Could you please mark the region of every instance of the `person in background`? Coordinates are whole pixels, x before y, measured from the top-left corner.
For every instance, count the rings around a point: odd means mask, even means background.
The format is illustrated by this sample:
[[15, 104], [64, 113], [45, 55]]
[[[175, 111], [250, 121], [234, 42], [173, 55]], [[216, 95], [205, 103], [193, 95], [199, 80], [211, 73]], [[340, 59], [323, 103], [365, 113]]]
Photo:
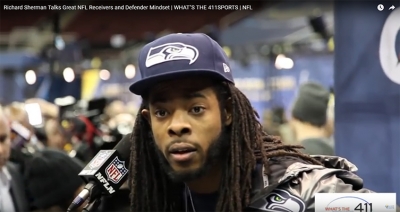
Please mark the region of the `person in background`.
[[277, 124], [274, 120], [274, 115], [272, 110], [268, 109], [264, 111], [262, 117], [262, 124], [264, 131], [266, 131], [269, 135], [280, 136], [279, 129], [279, 124]]
[[303, 152], [312, 155], [334, 155], [334, 150], [330, 143], [326, 132], [328, 103], [330, 94], [328, 90], [318, 83], [310, 82], [300, 86], [299, 92], [294, 104], [292, 111], [292, 116], [291, 125], [295, 134], [296, 142], [300, 143], [305, 148]]
[[286, 144], [291, 145], [299, 145], [295, 141], [293, 133], [291, 128], [285, 116], [285, 113], [284, 108], [280, 107], [276, 107], [269, 110], [265, 110], [262, 117], [262, 123], [264, 131], [266, 131], [269, 135], [280, 136], [282, 141]]
[[9, 121], [10, 125], [11, 152], [10, 161], [16, 163], [20, 169], [21, 174], [25, 167], [25, 162], [30, 156], [34, 152], [40, 149], [44, 148], [43, 143], [37, 139], [36, 134], [36, 129], [30, 124], [29, 119], [28, 113], [25, 109], [25, 104], [20, 102], [14, 102], [4, 107], [4, 114]]
[[50, 118], [58, 118], [59, 114], [59, 107], [56, 105], [43, 99], [37, 98], [33, 98], [25, 101], [26, 104], [31, 103], [38, 103], [42, 112], [43, 117]]
[[52, 148], [58, 149], [63, 151], [65, 146], [68, 142], [69, 144], [68, 139], [66, 135], [58, 121], [59, 120], [53, 119], [48, 119], [45, 124], [44, 128], [46, 135], [47, 140], [46, 142], [46, 146]]
[[11, 153], [11, 146], [10, 131], [9, 123], [0, 105], [0, 211], [8, 212], [27, 211], [29, 210], [28, 200], [24, 188], [24, 183], [23, 178], [18, 165], [9, 161]]
[[84, 187], [84, 182], [78, 175], [85, 165], [79, 161], [70, 157], [65, 153], [59, 150], [47, 149], [40, 152], [37, 152], [29, 162], [25, 174], [25, 179], [27, 183], [27, 189], [28, 193], [33, 199], [31, 206], [34, 211], [43, 212], [62, 212], [66, 211], [69, 205], [73, 200], [75, 196], [79, 194]]
[[273, 118], [274, 122], [278, 125], [279, 136], [281, 137], [282, 142], [288, 145], [297, 145], [299, 144], [295, 141], [292, 128], [290, 126], [286, 117], [285, 110], [283, 107], [277, 107], [272, 109]]
[[115, 117], [115, 116], [126, 112], [126, 108], [124, 102], [123, 102], [119, 100], [114, 100], [110, 102], [106, 108], [105, 112], [108, 118], [110, 118]]
[[16, 102], [14, 102], [9, 105], [8, 105], [4, 108], [4, 112], [6, 115], [10, 120], [11, 121], [15, 121], [21, 124], [26, 128], [32, 132], [32, 135], [34, 130], [32, 125], [29, 122], [28, 115], [24, 107], [24, 103]]
[[334, 107], [335, 103], [334, 98], [335, 98], [333, 93], [331, 92], [327, 110], [327, 123], [325, 128], [326, 134], [327, 138], [328, 137], [330, 142], [329, 142], [332, 147], [334, 147], [334, 135], [335, 123], [334, 125], [335, 116]]

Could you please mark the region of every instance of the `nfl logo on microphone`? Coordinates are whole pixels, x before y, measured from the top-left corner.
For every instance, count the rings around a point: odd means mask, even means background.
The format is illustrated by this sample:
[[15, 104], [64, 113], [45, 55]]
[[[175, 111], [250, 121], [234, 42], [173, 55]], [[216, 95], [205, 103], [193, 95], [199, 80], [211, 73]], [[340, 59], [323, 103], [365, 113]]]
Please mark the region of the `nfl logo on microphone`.
[[118, 159], [118, 157], [116, 157], [106, 169], [106, 175], [109, 181], [113, 182], [114, 184], [118, 184], [123, 177], [128, 173], [128, 169], [126, 168], [125, 167], [125, 162]]

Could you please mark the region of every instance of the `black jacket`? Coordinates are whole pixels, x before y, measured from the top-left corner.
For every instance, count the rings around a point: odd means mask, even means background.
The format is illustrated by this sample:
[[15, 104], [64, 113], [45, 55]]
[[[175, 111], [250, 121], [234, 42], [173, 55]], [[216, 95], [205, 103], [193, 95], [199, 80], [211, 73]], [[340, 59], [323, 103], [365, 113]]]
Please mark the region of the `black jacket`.
[[[323, 166], [319, 165], [313, 165], [305, 162], [300, 159], [291, 157], [272, 158], [270, 161], [271, 174], [267, 177], [263, 172], [262, 167], [259, 168], [257, 176], [255, 176], [253, 186], [254, 189], [251, 203], [247, 211], [275, 211], [277, 207], [281, 211], [287, 211], [281, 208], [285, 208], [289, 211], [301, 212], [308, 211], [314, 211], [315, 207], [314, 202], [316, 193], [370, 193], [373, 192], [363, 187], [363, 180], [354, 173], [357, 169], [355, 165], [343, 158], [332, 156], [312, 156], [316, 159], [322, 162]], [[280, 200], [284, 198], [288, 201], [271, 201], [276, 197]]]
[[30, 210], [28, 200], [25, 189], [23, 177], [17, 164], [10, 162], [9, 161], [6, 165], [7, 169], [12, 177], [10, 186], [11, 190], [11, 194], [14, 204], [16, 211], [21, 212], [26, 212]]

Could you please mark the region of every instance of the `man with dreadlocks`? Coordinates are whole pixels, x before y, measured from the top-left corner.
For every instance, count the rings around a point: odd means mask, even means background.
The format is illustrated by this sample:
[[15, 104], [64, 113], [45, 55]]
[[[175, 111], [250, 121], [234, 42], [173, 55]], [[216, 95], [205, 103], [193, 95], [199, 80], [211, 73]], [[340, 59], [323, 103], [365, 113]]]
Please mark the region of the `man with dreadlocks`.
[[209, 37], [203, 34], [179, 34], [167, 35], [148, 44], [141, 50], [139, 57], [139, 66], [142, 79], [131, 85], [130, 91], [143, 97], [143, 101], [135, 125], [132, 137], [130, 176], [131, 200], [131, 210], [136, 212], [149, 211], [223, 211], [227, 212], [240, 211], [314, 211], [314, 193], [355, 192], [372, 192], [363, 188], [362, 180], [353, 173], [357, 168], [345, 159], [333, 157], [312, 157], [302, 154], [299, 150], [300, 146], [284, 145], [276, 138], [264, 133], [250, 102], [235, 86], [228, 60], [221, 47]]

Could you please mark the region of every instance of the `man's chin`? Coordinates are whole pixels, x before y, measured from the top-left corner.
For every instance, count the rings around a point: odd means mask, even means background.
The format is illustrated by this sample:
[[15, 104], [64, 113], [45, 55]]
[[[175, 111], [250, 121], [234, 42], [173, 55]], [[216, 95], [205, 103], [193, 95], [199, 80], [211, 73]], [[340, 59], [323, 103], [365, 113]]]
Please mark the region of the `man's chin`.
[[199, 168], [197, 169], [192, 169], [175, 171], [171, 170], [168, 174], [171, 180], [172, 180], [175, 182], [185, 182], [194, 180], [204, 175], [206, 171], [200, 168]]
[[178, 166], [180, 167], [171, 166], [171, 172], [178, 174], [183, 174], [181, 175], [193, 173], [198, 171], [201, 168], [190, 166], [186, 166], [182, 167]]

